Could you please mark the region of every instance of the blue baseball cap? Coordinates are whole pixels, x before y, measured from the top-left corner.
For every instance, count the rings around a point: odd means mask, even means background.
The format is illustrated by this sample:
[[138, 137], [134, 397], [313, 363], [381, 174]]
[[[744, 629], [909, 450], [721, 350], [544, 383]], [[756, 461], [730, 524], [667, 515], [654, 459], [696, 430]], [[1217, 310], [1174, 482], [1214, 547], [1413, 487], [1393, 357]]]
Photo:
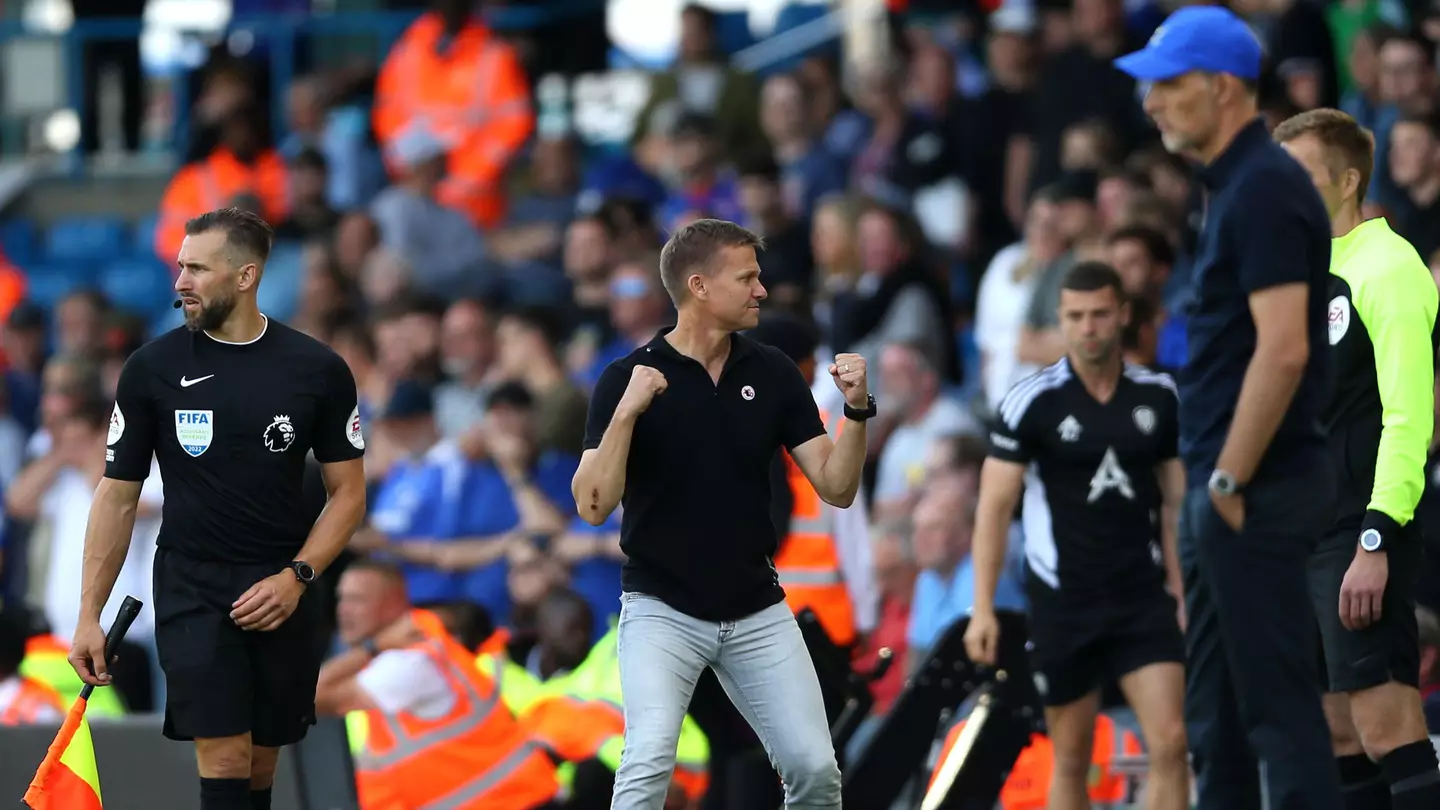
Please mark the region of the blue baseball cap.
[[1193, 71], [1228, 74], [1252, 81], [1260, 77], [1263, 55], [1262, 45], [1245, 22], [1228, 9], [1212, 6], [1189, 6], [1175, 12], [1157, 29], [1143, 49], [1115, 59], [1115, 66], [1141, 82], [1165, 81]]

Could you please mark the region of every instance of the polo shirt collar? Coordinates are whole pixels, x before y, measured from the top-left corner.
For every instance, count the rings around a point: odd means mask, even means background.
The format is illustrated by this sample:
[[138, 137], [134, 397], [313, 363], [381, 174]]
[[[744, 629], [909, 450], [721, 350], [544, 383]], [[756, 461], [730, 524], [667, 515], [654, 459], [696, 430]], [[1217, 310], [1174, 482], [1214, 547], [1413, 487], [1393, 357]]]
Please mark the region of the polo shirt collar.
[[[675, 326], [666, 326], [658, 331], [655, 336], [646, 346], [653, 351], [658, 352], [671, 359], [683, 362], [699, 363], [694, 359], [682, 354], [664, 337], [674, 330]], [[730, 352], [725, 365], [727, 369], [734, 365], [741, 359], [755, 350], [753, 342], [738, 333], [731, 333], [730, 338], [731, 343]]]
[[1270, 136], [1263, 119], [1257, 116], [1250, 124], [1240, 130], [1225, 150], [1211, 163], [1201, 169], [1200, 174], [1202, 181], [1208, 188], [1215, 189], [1223, 188], [1236, 174], [1247, 156], [1257, 145], [1270, 141]]

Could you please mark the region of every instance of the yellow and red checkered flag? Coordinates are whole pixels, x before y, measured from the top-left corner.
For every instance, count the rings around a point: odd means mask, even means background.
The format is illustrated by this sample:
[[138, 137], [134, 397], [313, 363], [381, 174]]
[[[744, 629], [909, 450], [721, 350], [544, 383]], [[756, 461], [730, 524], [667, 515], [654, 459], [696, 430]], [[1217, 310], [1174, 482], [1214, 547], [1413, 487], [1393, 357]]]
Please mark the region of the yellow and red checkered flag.
[[[85, 712], [93, 686], [87, 683], [72, 706], [23, 798], [23, 802], [32, 810], [102, 810], [102, 801], [93, 743]], [[106, 638], [106, 653], [117, 646], [138, 614], [142, 603], [127, 595]]]

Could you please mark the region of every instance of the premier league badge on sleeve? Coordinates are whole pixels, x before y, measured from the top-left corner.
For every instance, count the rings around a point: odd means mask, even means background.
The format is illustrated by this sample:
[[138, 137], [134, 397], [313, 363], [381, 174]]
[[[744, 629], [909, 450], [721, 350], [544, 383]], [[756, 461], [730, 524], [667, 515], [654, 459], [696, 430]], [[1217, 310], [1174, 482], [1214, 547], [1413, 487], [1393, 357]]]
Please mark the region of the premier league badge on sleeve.
[[175, 427], [177, 440], [184, 451], [192, 457], [199, 457], [209, 448], [213, 440], [213, 410], [177, 410], [175, 412]]

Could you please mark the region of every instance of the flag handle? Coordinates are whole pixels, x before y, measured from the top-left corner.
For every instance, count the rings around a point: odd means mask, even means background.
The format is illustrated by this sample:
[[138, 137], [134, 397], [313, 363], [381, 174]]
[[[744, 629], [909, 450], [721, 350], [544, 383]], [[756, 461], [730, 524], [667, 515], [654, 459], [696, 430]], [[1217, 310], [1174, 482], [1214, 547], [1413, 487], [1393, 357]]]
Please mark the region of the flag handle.
[[[105, 655], [108, 662], [113, 661], [115, 656], [110, 652], [122, 642], [132, 623], [137, 617], [142, 605], [140, 601], [127, 594], [106, 637], [105, 646]], [[80, 699], [88, 700], [95, 686], [87, 683], [82, 689], [79, 695]]]

